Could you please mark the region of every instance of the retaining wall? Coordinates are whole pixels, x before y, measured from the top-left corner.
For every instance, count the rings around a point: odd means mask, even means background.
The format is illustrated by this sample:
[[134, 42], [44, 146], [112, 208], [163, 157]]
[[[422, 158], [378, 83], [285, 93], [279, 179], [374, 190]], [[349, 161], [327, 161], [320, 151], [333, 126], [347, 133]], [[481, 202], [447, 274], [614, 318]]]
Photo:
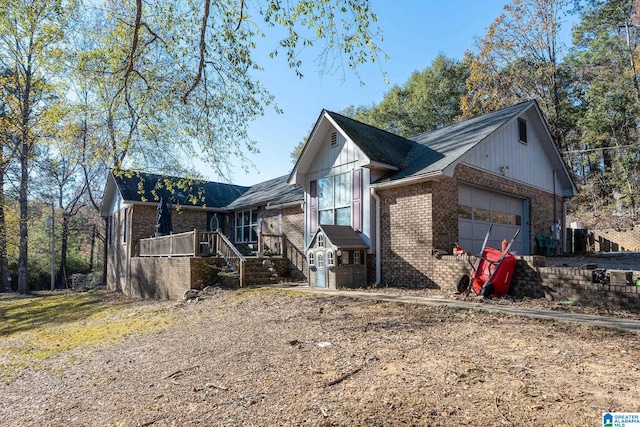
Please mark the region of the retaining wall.
[[[509, 294], [514, 297], [545, 298], [557, 301], [572, 301], [579, 304], [596, 304], [608, 307], [622, 307], [634, 310], [640, 310], [640, 286], [627, 285], [624, 272], [615, 270], [607, 270], [611, 278], [609, 284], [594, 283], [593, 270], [584, 268], [560, 267], [545, 267], [545, 257], [539, 256], [518, 256], [515, 271]], [[433, 274], [431, 278], [440, 288], [454, 292], [459, 277], [471, 271], [469, 261], [474, 262], [476, 257], [462, 256], [444, 256], [440, 259], [434, 259], [430, 261], [433, 265]], [[640, 276], [640, 271], [632, 271], [631, 275], [634, 280]]]

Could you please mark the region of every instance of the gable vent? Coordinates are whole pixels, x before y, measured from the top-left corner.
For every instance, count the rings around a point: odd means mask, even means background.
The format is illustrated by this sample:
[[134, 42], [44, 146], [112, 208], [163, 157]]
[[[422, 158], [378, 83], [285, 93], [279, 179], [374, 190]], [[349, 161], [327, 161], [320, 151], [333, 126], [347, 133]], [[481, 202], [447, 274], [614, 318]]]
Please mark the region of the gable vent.
[[330, 144], [333, 148], [333, 146], [337, 146], [337, 132], [335, 131], [333, 132], [331, 132], [330, 140]]

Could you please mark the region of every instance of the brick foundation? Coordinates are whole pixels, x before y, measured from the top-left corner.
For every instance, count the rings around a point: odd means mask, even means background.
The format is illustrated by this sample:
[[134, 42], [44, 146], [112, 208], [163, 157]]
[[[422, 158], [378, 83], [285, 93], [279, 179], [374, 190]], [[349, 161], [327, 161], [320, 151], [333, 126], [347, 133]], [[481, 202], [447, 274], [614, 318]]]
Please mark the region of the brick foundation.
[[131, 261], [130, 287], [124, 291], [129, 295], [138, 297], [176, 300], [182, 297], [185, 291], [189, 289], [199, 289], [216, 283], [218, 269], [224, 265], [224, 260], [210, 257], [197, 258], [193, 257], [177, 257], [173, 258], [161, 257], [133, 257]]

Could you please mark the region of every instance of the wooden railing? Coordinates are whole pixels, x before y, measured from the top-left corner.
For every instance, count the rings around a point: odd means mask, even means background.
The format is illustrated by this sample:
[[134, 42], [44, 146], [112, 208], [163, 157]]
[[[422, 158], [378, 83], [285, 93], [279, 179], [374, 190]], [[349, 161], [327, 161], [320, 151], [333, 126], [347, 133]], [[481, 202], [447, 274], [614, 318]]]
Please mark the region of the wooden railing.
[[275, 256], [286, 255], [286, 248], [283, 243], [283, 235], [277, 234], [259, 233], [258, 240], [258, 253], [271, 256]]
[[304, 252], [297, 247], [285, 236], [285, 242], [284, 249], [285, 255], [293, 265], [302, 274], [308, 277], [308, 263], [307, 258]]
[[149, 238], [140, 240], [140, 257], [165, 256], [165, 257], [180, 256], [202, 256], [213, 255], [217, 253], [217, 249], [215, 245], [216, 241], [215, 236], [219, 234], [215, 232], [193, 230], [193, 231]]
[[224, 258], [228, 266], [239, 275], [240, 287], [244, 286], [244, 281], [245, 277], [244, 273], [246, 260], [245, 258], [223, 233], [219, 232], [214, 235], [212, 240], [216, 253]]

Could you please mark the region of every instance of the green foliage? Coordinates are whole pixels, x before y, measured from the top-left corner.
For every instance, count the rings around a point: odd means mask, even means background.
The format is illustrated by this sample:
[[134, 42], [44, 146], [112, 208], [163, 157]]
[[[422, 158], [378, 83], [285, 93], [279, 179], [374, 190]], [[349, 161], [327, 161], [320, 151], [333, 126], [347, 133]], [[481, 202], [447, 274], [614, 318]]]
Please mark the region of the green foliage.
[[565, 113], [566, 103], [560, 80], [560, 59], [563, 46], [559, 45], [558, 36], [562, 23], [562, 18], [571, 4], [571, 0], [512, 0], [505, 8], [505, 12], [495, 19], [488, 29], [487, 33], [479, 42], [479, 51], [471, 61], [471, 72], [467, 81], [468, 95], [462, 99], [462, 107], [465, 117], [470, 117], [520, 102], [532, 99], [537, 100], [550, 125], [552, 134], [559, 148], [563, 150], [565, 134], [569, 131], [561, 126], [561, 118]]
[[265, 108], [277, 108], [271, 95], [259, 79], [263, 66], [255, 61], [255, 51], [261, 39], [269, 32], [283, 36], [270, 55], [277, 57], [282, 51], [295, 74], [302, 76], [301, 50], [320, 45], [318, 60], [321, 72], [334, 72], [336, 67], [343, 65], [356, 71], [359, 64], [379, 59], [380, 51], [376, 43], [378, 34], [372, 27], [377, 19], [367, 0], [333, 1], [297, 1], [284, 3], [274, 0], [260, 3], [217, 1], [205, 2], [205, 8], [200, 1], [175, 2], [163, 0], [136, 3], [121, 0], [105, 4], [104, 9], [88, 7], [96, 17], [81, 30], [88, 35], [85, 46], [79, 46], [77, 75], [87, 82], [86, 88], [95, 96], [82, 108], [95, 124], [95, 145], [89, 149], [105, 154], [95, 159], [109, 158], [112, 167], [182, 175], [189, 170], [190, 160], [198, 156], [221, 176], [228, 176], [232, 159], [239, 158], [245, 170], [251, 166], [245, 155], [258, 151], [257, 144], [248, 137], [248, 128], [252, 121], [264, 114]]
[[637, 208], [638, 179], [640, 172], [640, 155], [638, 146], [640, 110], [640, 93], [638, 82], [638, 51], [640, 47], [640, 33], [635, 2], [631, 0], [615, 0], [604, 2], [592, 0], [586, 3], [582, 12], [580, 24], [574, 29], [574, 46], [566, 60], [567, 67], [571, 76], [570, 91], [575, 110], [572, 116], [576, 130], [569, 138], [570, 147], [569, 160], [575, 174], [583, 188], [580, 207], [574, 205], [574, 210], [589, 210], [609, 226], [627, 226], [633, 223]]
[[415, 71], [403, 86], [395, 86], [386, 93], [382, 101], [376, 106], [348, 110], [346, 113], [359, 120], [402, 136], [408, 136], [441, 127], [451, 123], [461, 114], [460, 105], [460, 99], [466, 92], [465, 82], [469, 74], [469, 64], [467, 60], [459, 61], [448, 58], [443, 54], [439, 54], [432, 62], [430, 66], [421, 71]]

